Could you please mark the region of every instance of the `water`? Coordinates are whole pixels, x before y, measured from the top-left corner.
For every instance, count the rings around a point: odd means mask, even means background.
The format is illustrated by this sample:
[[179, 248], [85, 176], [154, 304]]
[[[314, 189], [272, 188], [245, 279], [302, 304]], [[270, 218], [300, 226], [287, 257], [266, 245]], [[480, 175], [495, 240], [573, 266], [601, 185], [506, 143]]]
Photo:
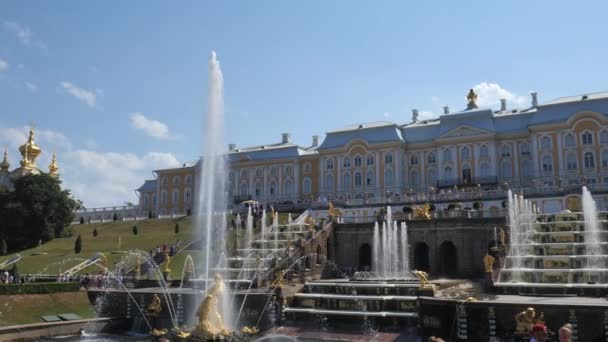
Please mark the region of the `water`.
[[246, 242], [245, 248], [249, 248], [250, 247], [254, 237], [253, 228], [253, 219], [251, 206], [249, 206], [246, 221]]
[[[196, 215], [195, 228], [202, 239], [204, 248], [203, 259], [196, 264], [203, 264], [205, 279], [211, 279], [210, 268], [217, 264], [220, 254], [225, 250], [226, 212], [227, 199], [226, 188], [226, 176], [227, 166], [225, 158], [224, 127], [223, 77], [219, 62], [213, 50], [209, 59], [209, 87], [207, 112], [204, 118], [202, 167], [199, 176], [199, 189], [196, 193]], [[223, 300], [224, 305], [222, 315], [227, 326], [231, 323], [231, 311], [228, 307], [228, 301]]]
[[600, 262], [602, 260], [596, 257], [602, 254], [600, 242], [601, 242], [600, 231], [597, 213], [597, 208], [596, 204], [587, 188], [583, 185], [582, 192], [582, 203], [585, 226], [585, 238], [587, 243], [587, 254], [591, 256], [588, 260], [588, 264], [589, 268], [600, 268]]
[[391, 208], [387, 207], [386, 221], [382, 223], [382, 229], [376, 221], [374, 226], [373, 241], [373, 252], [372, 271], [378, 276], [384, 278], [401, 278], [409, 274], [409, 248], [407, 234], [407, 227], [404, 221], [400, 227], [397, 222], [392, 220], [392, 215]]

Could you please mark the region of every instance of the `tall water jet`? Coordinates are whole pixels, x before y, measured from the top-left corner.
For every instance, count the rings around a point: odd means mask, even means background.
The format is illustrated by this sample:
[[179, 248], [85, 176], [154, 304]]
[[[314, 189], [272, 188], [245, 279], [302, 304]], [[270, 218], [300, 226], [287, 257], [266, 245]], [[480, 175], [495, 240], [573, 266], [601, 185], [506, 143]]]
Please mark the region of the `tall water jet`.
[[598, 256], [602, 254], [600, 242], [601, 244], [600, 230], [598, 222], [597, 207], [595, 202], [591, 194], [585, 186], [582, 187], [582, 206], [584, 219], [585, 241], [587, 244], [587, 254], [591, 257], [588, 259], [589, 263], [589, 268], [598, 268]]
[[385, 222], [383, 222], [381, 228], [378, 222], [374, 223], [373, 242], [373, 265], [372, 270], [378, 277], [385, 278], [390, 278], [406, 276], [409, 271], [409, 252], [407, 238], [407, 230], [404, 221], [400, 227], [397, 221], [392, 221], [392, 213], [389, 206], [386, 212]]
[[378, 221], [374, 223], [373, 242], [373, 266], [372, 270], [377, 273], [380, 272], [380, 255], [379, 251], [380, 245], [380, 237]]
[[[206, 283], [213, 277], [210, 273], [210, 268], [218, 262], [219, 257], [224, 251], [226, 240], [225, 236], [226, 226], [227, 199], [226, 194], [226, 173], [227, 166], [225, 158], [224, 141], [224, 114], [223, 91], [223, 76], [220, 68], [220, 64], [214, 51], [212, 51], [209, 59], [208, 106], [204, 119], [203, 136], [203, 151], [200, 163], [198, 187], [196, 194], [196, 214], [195, 221], [197, 232], [203, 241], [203, 259], [200, 263], [203, 267]], [[223, 316], [226, 321], [230, 320], [229, 309], [224, 308]], [[228, 300], [222, 300], [226, 305]]]
[[246, 242], [247, 242], [244, 248], [251, 248], [251, 244], [253, 240], [254, 233], [253, 232], [253, 219], [251, 206], [249, 206], [246, 221]]
[[401, 238], [402, 266], [402, 270], [401, 270], [403, 274], [407, 274], [409, 271], [409, 249], [407, 231], [407, 226], [405, 222], [401, 222]]

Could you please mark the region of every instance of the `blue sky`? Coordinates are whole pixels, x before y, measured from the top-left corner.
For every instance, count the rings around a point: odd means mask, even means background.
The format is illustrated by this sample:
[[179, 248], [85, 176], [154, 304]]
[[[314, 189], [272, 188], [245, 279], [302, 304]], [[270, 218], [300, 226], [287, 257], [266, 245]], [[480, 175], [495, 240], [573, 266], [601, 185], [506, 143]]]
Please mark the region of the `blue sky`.
[[290, 132], [295, 143], [310, 145], [311, 136], [354, 123], [383, 120], [405, 123], [411, 119], [411, 108], [417, 108], [427, 117], [439, 114], [443, 105], [462, 110], [468, 88], [477, 87], [482, 105], [497, 106], [499, 97], [507, 97], [510, 106], [526, 106], [532, 89], [538, 91], [541, 102], [557, 97], [606, 90], [608, 47], [605, 43], [607, 3], [599, 2], [512, 1], [499, 3], [478, 2], [334, 1], [189, 1], [173, 2], [147, 1], [4, 1], [0, 3], [0, 144], [8, 146], [13, 167], [19, 165], [15, 147], [23, 142], [27, 125], [33, 122], [40, 133], [38, 139], [45, 152], [38, 164], [45, 169], [53, 149], [57, 152], [64, 183], [90, 206], [113, 205], [136, 200], [133, 190], [151, 175], [151, 170], [193, 160], [200, 154], [207, 87], [207, 58], [212, 49], [217, 51], [224, 74], [228, 141], [240, 146], [278, 142], [282, 132]]

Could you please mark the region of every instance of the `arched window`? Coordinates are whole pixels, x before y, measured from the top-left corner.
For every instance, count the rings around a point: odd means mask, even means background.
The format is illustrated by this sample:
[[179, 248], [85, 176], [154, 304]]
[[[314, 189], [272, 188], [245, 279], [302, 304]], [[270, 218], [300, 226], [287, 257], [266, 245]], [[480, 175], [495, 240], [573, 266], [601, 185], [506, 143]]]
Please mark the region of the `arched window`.
[[345, 172], [343, 175], [342, 185], [343, 189], [347, 189], [346, 190], [350, 189], [351, 185], [351, 176], [349, 172]]
[[326, 174], [326, 180], [325, 185], [326, 191], [333, 191], [334, 187], [334, 179], [332, 174], [328, 174], [327, 176]]
[[374, 186], [375, 184], [375, 176], [373, 171], [369, 171], [367, 174], [366, 179], [366, 185], [369, 186]]
[[391, 153], [386, 153], [385, 156], [385, 164], [392, 164], [393, 162], [393, 157]]
[[414, 185], [419, 185], [420, 181], [420, 177], [419, 176], [418, 171], [414, 170], [410, 172], [411, 184]]
[[532, 161], [529, 159], [527, 159], [523, 161], [522, 166], [522, 173], [523, 177], [533, 177], [533, 170]]
[[567, 148], [571, 148], [575, 146], [575, 137], [573, 134], [569, 133], [567, 134], [566, 135], [564, 141], [565, 145]]
[[436, 160], [435, 154], [434, 152], [430, 152], [427, 157], [427, 163], [430, 164], [434, 164]]
[[191, 202], [192, 197], [191, 194], [191, 189], [187, 188], [185, 191], [185, 194], [184, 199], [186, 204], [190, 204]]
[[488, 148], [486, 145], [482, 145], [480, 148], [480, 157], [483, 158], [487, 158], [489, 157], [489, 153]]
[[274, 177], [276, 177], [278, 173], [277, 167], [272, 167], [270, 170], [270, 175]]
[[[187, 175], [185, 179], [185, 183], [189, 185], [192, 183], [192, 177], [191, 175]], [[233, 177], [232, 173], [230, 178], [234, 178]]]
[[411, 156], [411, 160], [410, 161], [411, 165], [418, 165], [419, 162], [417, 154], [415, 154]]
[[179, 185], [180, 181], [180, 177], [178, 176], [174, 176], [172, 180], [173, 185], [175, 186]]
[[602, 150], [601, 160], [601, 164], [603, 168], [607, 168], [608, 166], [608, 150], [604, 150], [603, 152]]
[[303, 192], [307, 194], [311, 193], [312, 186], [310, 178], [307, 177], [303, 179]]
[[256, 183], [255, 188], [255, 196], [258, 197], [262, 196], [263, 194], [263, 184], [259, 183]]
[[333, 159], [327, 159], [326, 162], [326, 169], [330, 170], [334, 168], [334, 166]]
[[362, 157], [360, 155], [356, 155], [354, 159], [354, 163], [355, 167], [360, 167], [362, 164]]
[[284, 172], [285, 170], [285, 175], [292, 175], [292, 167], [290, 166], [286, 166]]
[[351, 161], [349, 157], [347, 156], [345, 156], [343, 160], [343, 167], [346, 168], [350, 168], [351, 166]]
[[520, 147], [521, 149], [521, 155], [526, 156], [530, 155], [530, 147], [528, 143], [524, 142], [525, 143], [522, 143]]
[[432, 186], [436, 185], [437, 181], [436, 171], [433, 169], [429, 169], [427, 172], [427, 181], [428, 185]]
[[449, 166], [448, 166], [444, 168], [444, 177], [447, 179], [453, 179], [454, 177], [453, 173], [453, 169]]
[[501, 152], [502, 157], [510, 157], [511, 155], [511, 146], [506, 144], [502, 146], [502, 154]]
[[275, 182], [271, 182], [270, 185], [269, 190], [269, 194], [271, 197], [275, 196], [276, 192], [276, 184]]
[[293, 185], [291, 180], [289, 179], [287, 179], [284, 183], [283, 195], [288, 196], [289, 196], [292, 194], [293, 190]]
[[483, 177], [488, 177], [490, 174], [490, 168], [488, 163], [482, 163], [480, 166], [480, 176]]
[[256, 177], [260, 178], [263, 177], [263, 169], [261, 168], [257, 168], [255, 171]]
[[571, 153], [567, 155], [566, 160], [567, 170], [576, 170], [577, 168], [577, 160], [575, 154]]
[[374, 156], [372, 155], [368, 155], [366, 159], [366, 164], [369, 166], [374, 165]]
[[384, 171], [384, 183], [385, 187], [392, 187], [394, 182], [393, 181], [393, 174], [392, 170], [388, 169]]
[[512, 176], [512, 165], [510, 161], [508, 160], [506, 160], [502, 162], [501, 167], [501, 173], [503, 178], [511, 178]]
[[547, 155], [542, 158], [542, 166], [543, 172], [552, 172], [553, 170], [553, 161], [551, 156]]
[[445, 149], [443, 152], [443, 160], [444, 162], [451, 161], [452, 159], [452, 154], [450, 149]]
[[149, 194], [145, 194], [143, 200], [143, 207], [146, 208], [149, 206], [149, 202], [150, 196]]
[[357, 172], [356, 174], [355, 172], [355, 178], [354, 176], [355, 181], [355, 185], [356, 187], [360, 187], [362, 184], [362, 177], [361, 173]]
[[241, 196], [244, 196], [248, 194], [248, 190], [247, 189], [248, 187], [247, 183], [242, 183], [240, 187], [240, 192]]
[[162, 190], [161, 193], [161, 205], [166, 205], [167, 203], [167, 192], [166, 190]]
[[470, 151], [469, 147], [466, 147], [466, 146], [461, 149], [461, 159], [464, 160], [470, 160]]
[[247, 170], [242, 170], [241, 173], [241, 178], [245, 179], [246, 178], [248, 177], [248, 173]]
[[312, 167], [310, 163], [306, 163], [304, 166], [304, 173], [311, 173], [312, 171]]
[[604, 130], [605, 131], [600, 132], [600, 143], [603, 144], [608, 144], [608, 131]]
[[593, 134], [588, 131], [587, 131], [583, 133], [582, 137], [582, 141], [583, 145], [592, 145], [593, 143]]
[[551, 148], [551, 139], [549, 137], [545, 136], [541, 138], [541, 148], [545, 150]]
[[163, 176], [161, 180], [161, 184], [164, 186], [166, 186], [168, 183], [168, 178], [165, 176]]
[[152, 197], [152, 206], [156, 206], [157, 198], [156, 194], [153, 194]]
[[586, 152], [584, 155], [584, 165], [585, 169], [591, 169], [595, 167], [594, 164], [594, 156], [592, 152]]

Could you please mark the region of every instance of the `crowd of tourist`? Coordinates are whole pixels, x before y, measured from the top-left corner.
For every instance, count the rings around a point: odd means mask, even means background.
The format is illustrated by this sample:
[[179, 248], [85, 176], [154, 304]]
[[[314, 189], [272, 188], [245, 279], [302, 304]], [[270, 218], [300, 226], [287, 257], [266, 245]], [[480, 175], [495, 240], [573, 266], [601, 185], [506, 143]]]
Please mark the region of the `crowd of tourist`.
[[181, 245], [181, 241], [177, 238], [174, 242], [169, 245], [166, 243], [158, 244], [154, 249], [150, 249], [149, 254], [152, 259], [158, 264], [159, 264], [165, 261], [165, 255], [167, 254], [171, 257], [175, 255], [180, 249]]

